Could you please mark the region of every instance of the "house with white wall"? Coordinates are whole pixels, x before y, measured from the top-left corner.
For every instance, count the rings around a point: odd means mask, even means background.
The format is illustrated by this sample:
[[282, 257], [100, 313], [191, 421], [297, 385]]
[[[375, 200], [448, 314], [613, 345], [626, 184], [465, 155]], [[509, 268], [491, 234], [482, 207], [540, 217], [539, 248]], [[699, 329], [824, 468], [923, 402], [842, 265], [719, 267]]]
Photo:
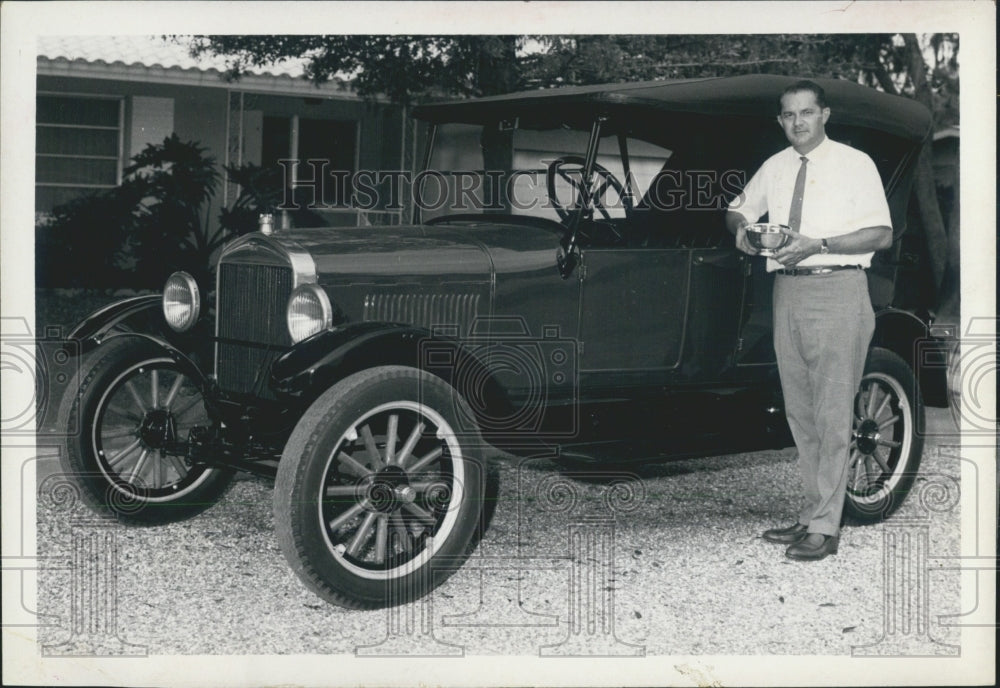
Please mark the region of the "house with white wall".
[[[244, 164], [275, 165], [279, 159], [326, 160], [328, 172], [352, 173], [364, 169], [412, 169], [413, 157], [412, 135], [404, 108], [382, 101], [365, 100], [335, 82], [317, 86], [307, 80], [301, 60], [253, 70], [236, 81], [227, 81], [222, 58], [191, 56], [185, 39], [150, 36], [46, 36], [38, 39], [37, 80], [35, 211], [43, 216], [55, 206], [93, 190], [117, 186], [132, 156], [175, 132], [182, 141], [197, 141], [216, 161], [224, 180], [224, 166]], [[329, 224], [356, 224], [374, 220], [379, 211], [363, 213], [351, 210], [336, 184], [326, 184]], [[239, 189], [225, 180], [215, 197], [208, 216], [217, 218], [219, 207], [232, 204]], [[399, 222], [402, 214], [387, 212], [375, 224]], [[312, 169], [304, 166], [300, 178], [309, 180]]]

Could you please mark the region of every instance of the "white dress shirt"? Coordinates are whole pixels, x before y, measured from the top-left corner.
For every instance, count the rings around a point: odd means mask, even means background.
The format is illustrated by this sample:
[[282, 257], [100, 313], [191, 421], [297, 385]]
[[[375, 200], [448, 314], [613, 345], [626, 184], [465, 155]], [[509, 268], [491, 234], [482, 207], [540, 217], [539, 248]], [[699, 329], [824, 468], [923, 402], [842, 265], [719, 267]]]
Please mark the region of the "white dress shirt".
[[[800, 233], [811, 238], [830, 238], [873, 226], [892, 226], [891, 219], [880, 176], [874, 163], [868, 155], [847, 145], [826, 138], [808, 154]], [[801, 165], [800, 154], [790, 146], [768, 158], [740, 194], [730, 204], [728, 209], [740, 213], [750, 223], [757, 222], [767, 211], [770, 223], [787, 224], [796, 178]], [[873, 252], [859, 254], [815, 254], [799, 262], [796, 267], [836, 265], [859, 265], [869, 268]], [[767, 258], [767, 271], [785, 267], [773, 259]]]

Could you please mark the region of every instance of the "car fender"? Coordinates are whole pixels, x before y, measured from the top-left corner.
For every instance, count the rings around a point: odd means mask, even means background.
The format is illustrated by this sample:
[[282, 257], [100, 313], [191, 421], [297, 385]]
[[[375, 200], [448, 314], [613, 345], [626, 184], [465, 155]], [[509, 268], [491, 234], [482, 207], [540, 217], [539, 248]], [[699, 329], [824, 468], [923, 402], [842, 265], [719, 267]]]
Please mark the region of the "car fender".
[[876, 328], [872, 340], [872, 346], [879, 346], [898, 354], [914, 372], [919, 387], [920, 395], [926, 404], [934, 406], [948, 406], [946, 380], [947, 366], [936, 362], [943, 356], [948, 344], [931, 337], [928, 325], [918, 316], [910, 312], [889, 307], [881, 310], [876, 314]]
[[102, 340], [101, 344], [106, 345], [116, 342], [121, 342], [129, 340], [143, 340], [149, 342], [162, 349], [164, 354], [170, 357], [178, 366], [183, 373], [194, 380], [203, 392], [209, 389], [210, 381], [201, 368], [192, 358], [165, 339], [147, 333], [133, 332], [123, 332], [113, 334]]
[[[86, 351], [101, 343], [111, 330], [119, 326], [143, 322], [148, 328], [148, 321], [156, 319], [149, 317], [160, 311], [161, 296], [156, 294], [133, 297], [115, 302], [98, 309], [89, 314], [68, 334], [67, 338], [75, 341]], [[160, 322], [165, 326], [160, 315]]]
[[875, 326], [875, 331], [872, 338], [872, 346], [878, 346], [893, 351], [903, 358], [912, 369], [916, 370], [915, 360], [916, 343], [928, 337], [928, 330], [926, 324], [918, 317], [910, 312], [890, 307], [881, 309], [876, 313]]
[[164, 320], [162, 308], [162, 295], [157, 293], [129, 298], [107, 305], [91, 313], [72, 329], [66, 338], [74, 343], [74, 347], [66, 347], [69, 353], [87, 353], [112, 337], [125, 333], [145, 333], [170, 346], [206, 362], [211, 360], [211, 346], [212, 317], [203, 314], [193, 328], [183, 333], [175, 332]]
[[304, 340], [276, 359], [271, 368], [270, 386], [277, 395], [310, 400], [318, 396], [333, 384], [350, 375], [372, 367], [388, 365], [403, 365], [427, 371], [441, 378], [461, 394], [477, 415], [508, 412], [511, 407], [509, 398], [481, 358], [456, 339], [438, 336], [426, 329], [409, 325], [380, 322], [364, 322], [351, 324], [322, 332]]

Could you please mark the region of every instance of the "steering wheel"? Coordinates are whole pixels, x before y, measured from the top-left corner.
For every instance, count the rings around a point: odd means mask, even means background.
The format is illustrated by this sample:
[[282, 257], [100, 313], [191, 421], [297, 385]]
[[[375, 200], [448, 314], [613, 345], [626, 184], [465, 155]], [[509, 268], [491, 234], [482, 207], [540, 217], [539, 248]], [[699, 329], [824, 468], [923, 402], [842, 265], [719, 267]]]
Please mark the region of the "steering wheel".
[[[567, 221], [583, 201], [584, 194], [583, 183], [583, 171], [586, 160], [580, 156], [565, 156], [552, 161], [548, 166], [546, 175], [548, 198], [562, 221]], [[611, 221], [611, 217], [603, 203], [604, 196], [610, 186], [617, 194], [619, 199], [624, 199], [624, 186], [608, 169], [595, 162], [593, 169], [594, 175], [601, 180], [594, 191], [592, 198], [592, 207], [601, 213], [604, 219]], [[556, 180], [557, 176], [569, 183], [575, 193], [576, 201], [572, 206], [563, 206], [556, 193]], [[621, 236], [613, 227], [609, 227], [620, 240]]]

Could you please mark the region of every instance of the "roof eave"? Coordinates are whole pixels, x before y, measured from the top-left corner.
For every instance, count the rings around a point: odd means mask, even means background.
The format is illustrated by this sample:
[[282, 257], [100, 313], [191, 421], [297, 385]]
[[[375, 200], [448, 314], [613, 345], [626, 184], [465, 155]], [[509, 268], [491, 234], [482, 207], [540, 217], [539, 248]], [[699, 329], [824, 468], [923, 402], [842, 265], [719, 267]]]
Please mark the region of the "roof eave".
[[[285, 75], [269, 75], [245, 74], [237, 81], [226, 81], [222, 72], [214, 69], [203, 70], [155, 65], [126, 64], [119, 62], [112, 63], [74, 59], [39, 57], [37, 61], [37, 75], [44, 76], [93, 79], [226, 89], [240, 91], [325, 98], [350, 101], [361, 101], [362, 97], [351, 91], [330, 83], [319, 87], [308, 80]], [[376, 102], [389, 102], [383, 97], [376, 97]]]

